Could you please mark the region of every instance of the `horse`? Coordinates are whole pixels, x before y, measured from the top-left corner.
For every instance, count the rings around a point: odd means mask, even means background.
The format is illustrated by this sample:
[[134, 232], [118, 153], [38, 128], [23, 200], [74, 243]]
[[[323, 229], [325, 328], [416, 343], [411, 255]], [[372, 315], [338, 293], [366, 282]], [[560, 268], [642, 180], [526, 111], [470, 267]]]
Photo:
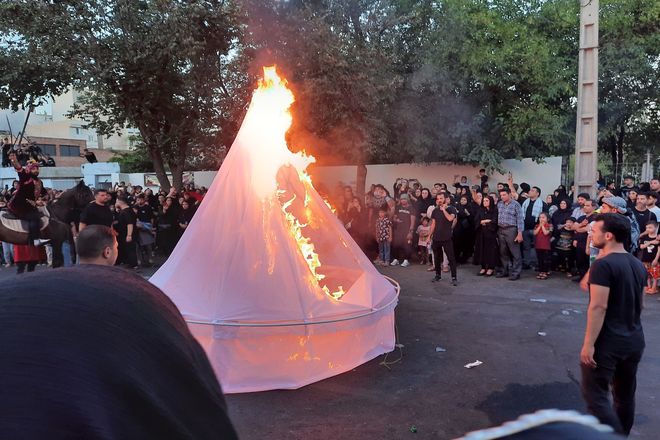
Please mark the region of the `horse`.
[[[81, 180], [76, 186], [66, 191], [57, 199], [47, 204], [47, 211], [51, 215], [42, 217], [42, 225], [39, 238], [49, 239], [53, 250], [53, 268], [61, 267], [64, 263], [62, 248], [63, 243], [68, 242], [73, 245], [70, 222], [75, 220], [85, 206], [93, 200], [93, 193]], [[28, 244], [27, 223], [11, 215], [8, 211], [3, 211], [0, 220], [0, 241], [15, 244]]]

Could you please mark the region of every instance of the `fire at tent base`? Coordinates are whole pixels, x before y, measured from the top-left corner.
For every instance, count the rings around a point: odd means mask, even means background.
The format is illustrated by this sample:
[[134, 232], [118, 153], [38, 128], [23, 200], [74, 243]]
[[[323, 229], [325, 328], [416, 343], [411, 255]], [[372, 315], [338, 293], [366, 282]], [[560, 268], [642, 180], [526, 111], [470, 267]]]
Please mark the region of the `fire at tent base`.
[[399, 293], [398, 282], [388, 278], [395, 288], [391, 296], [370, 312], [352, 316], [340, 316], [322, 321], [306, 323], [302, 322], [203, 323], [188, 320], [189, 328], [207, 354], [225, 393], [239, 393], [265, 391], [276, 389], [295, 389], [348, 371], [394, 349], [395, 308]]

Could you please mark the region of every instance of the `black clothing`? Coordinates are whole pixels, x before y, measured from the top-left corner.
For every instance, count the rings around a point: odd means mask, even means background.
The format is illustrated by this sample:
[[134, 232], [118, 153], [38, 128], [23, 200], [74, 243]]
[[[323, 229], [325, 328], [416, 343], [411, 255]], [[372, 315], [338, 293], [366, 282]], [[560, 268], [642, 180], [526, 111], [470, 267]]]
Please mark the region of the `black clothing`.
[[395, 212], [395, 216], [393, 220], [393, 229], [394, 239], [399, 238], [405, 239], [410, 232], [412, 235], [412, 230], [414, 225], [411, 220], [411, 216], [415, 217], [415, 212], [410, 206], [406, 208], [402, 206], [397, 206]]
[[[601, 423], [609, 425], [619, 434], [628, 435], [634, 423], [635, 405], [636, 378], [637, 368], [643, 354], [643, 350], [636, 350], [629, 352], [622, 350], [610, 350], [596, 349], [594, 359], [598, 366], [594, 369], [581, 365], [582, 378], [581, 385], [582, 395], [586, 402], [588, 411], [598, 418]], [[613, 405], [610, 401], [610, 386], [613, 398]]]
[[178, 221], [180, 224], [188, 224], [191, 222], [195, 212], [195, 209], [191, 207], [187, 208], [189, 209], [184, 209], [182, 208], [179, 214], [179, 218]]
[[362, 248], [364, 245], [365, 235], [367, 231], [366, 222], [366, 212], [364, 208], [359, 211], [354, 207], [349, 207], [345, 215], [345, 226], [353, 239]]
[[237, 439], [228, 415], [221, 387], [202, 348], [192, 335], [176, 306], [156, 287], [139, 276], [118, 268], [89, 265], [82, 265], [8, 279], [0, 285], [0, 345], [3, 351], [0, 361], [0, 430], [7, 439], [43, 439], [60, 440], [76, 438], [113, 440], [134, 439]]
[[137, 219], [135, 214], [131, 208], [125, 208], [118, 213], [117, 220], [118, 220], [115, 226], [118, 236], [121, 239], [126, 240], [128, 231], [128, 226], [131, 225], [133, 226], [131, 237], [135, 239], [136, 223]]
[[[480, 241], [480, 264], [483, 269], [494, 269], [500, 265], [499, 250], [499, 246], [497, 242], [497, 226], [498, 214], [497, 209], [494, 205], [489, 211], [481, 206], [475, 220], [476, 226], [478, 232], [477, 237]], [[485, 225], [481, 225], [481, 220], [491, 219], [491, 222]]]
[[472, 255], [474, 248], [474, 229], [472, 221], [473, 214], [469, 208], [469, 205], [459, 205], [457, 208], [457, 221], [456, 226], [453, 231], [454, 251], [455, 249], [456, 259], [459, 264], [464, 264]]
[[442, 271], [442, 267], [444, 258], [443, 254], [443, 250], [447, 257], [450, 269], [452, 279], [456, 279], [457, 275], [456, 261], [455, 259], [452, 239], [445, 241], [439, 241], [433, 240], [432, 245], [434, 264], [436, 275], [437, 277], [441, 277]]
[[[433, 241], [445, 242], [452, 240], [452, 224], [454, 223], [446, 219], [445, 213], [440, 210], [437, 206], [433, 211], [431, 216], [432, 220], [435, 220], [435, 227], [433, 237], [432, 236]], [[457, 210], [452, 206], [450, 205], [446, 207], [446, 212], [451, 215], [452, 214], [457, 215]]]
[[46, 166], [49, 167], [55, 167], [56, 165], [56, 163], [53, 158], [48, 158], [46, 161]]
[[12, 164], [9, 160], [9, 154], [11, 150], [12, 146], [10, 143], [8, 143], [2, 145], [2, 167], [8, 167]]
[[[527, 207], [526, 211], [524, 213], [524, 229], [527, 230], [532, 230], [535, 228], [536, 222], [536, 218], [532, 215], [535, 204], [534, 202], [530, 202]], [[522, 203], [521, 201], [521, 205], [522, 207]]]
[[[628, 435], [634, 422], [636, 378], [637, 367], [642, 356], [645, 344], [641, 318], [644, 290], [648, 273], [640, 261], [628, 253], [612, 253], [594, 262], [591, 267], [589, 283], [610, 288], [607, 308], [603, 325], [595, 344], [594, 359], [598, 366], [594, 369], [582, 366], [582, 392], [590, 412], [602, 422], [611, 425], [617, 432]], [[614, 409], [609, 402], [610, 385], [614, 399]]]
[[640, 318], [643, 301], [643, 293], [647, 278], [647, 271], [639, 260], [627, 253], [613, 253], [595, 261], [591, 267], [589, 283], [611, 288], [603, 327], [596, 343], [616, 347], [630, 348], [634, 347], [640, 349], [644, 347], [644, 336]]
[[654, 241], [658, 240], [657, 236], [652, 238], [648, 236], [639, 239], [639, 244], [645, 244], [648, 246], [642, 250], [640, 246], [641, 261], [645, 263], [652, 263], [657, 255], [658, 251], [658, 244], [650, 244]]
[[153, 210], [150, 205], [146, 204], [142, 206], [135, 205], [134, 208], [136, 211], [136, 216], [138, 221], [145, 223], [153, 223], [154, 217]]
[[94, 153], [89, 151], [88, 152], [84, 154], [85, 159], [90, 163], [97, 163], [98, 161]]
[[657, 217], [654, 213], [647, 209], [643, 211], [638, 211], [634, 206], [631, 210], [637, 221], [639, 228], [640, 233], [645, 231], [646, 226], [649, 221], [657, 221]]
[[108, 206], [104, 205], [100, 205], [95, 202], [90, 202], [83, 210], [80, 216], [80, 222], [88, 226], [91, 225], [101, 225], [111, 227], [114, 221], [112, 212]]

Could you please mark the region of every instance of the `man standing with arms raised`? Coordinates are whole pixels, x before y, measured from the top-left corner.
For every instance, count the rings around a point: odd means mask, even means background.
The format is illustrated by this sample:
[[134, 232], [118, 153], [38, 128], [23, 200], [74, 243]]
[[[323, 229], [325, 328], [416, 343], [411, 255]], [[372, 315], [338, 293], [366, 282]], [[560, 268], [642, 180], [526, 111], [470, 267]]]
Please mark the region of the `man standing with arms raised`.
[[516, 201], [512, 199], [510, 189], [505, 187], [499, 191], [500, 201], [497, 206], [498, 208], [498, 237], [501, 261], [503, 266], [502, 271], [495, 276], [501, 278], [508, 276], [510, 280], [519, 280], [522, 269], [522, 260], [520, 244], [523, 240], [522, 232], [524, 229], [524, 216], [520, 204]]
[[436, 275], [432, 281], [436, 282], [441, 280], [443, 257], [443, 250], [448, 259], [452, 280], [451, 285], [457, 286], [457, 272], [452, 239], [452, 233], [453, 223], [456, 218], [457, 210], [449, 204], [449, 198], [442, 192], [436, 195], [436, 206], [431, 215], [431, 224], [430, 233], [432, 237], [432, 246], [434, 257], [434, 262]]
[[[645, 347], [644, 335], [640, 318], [643, 305], [643, 292], [647, 276], [646, 270], [640, 261], [625, 250], [623, 243], [630, 234], [630, 221], [621, 215], [610, 213], [598, 217], [592, 229], [592, 240], [594, 245], [601, 250], [599, 257], [591, 266], [589, 278], [589, 292], [590, 298], [587, 316], [587, 326], [580, 356], [582, 375], [582, 393], [589, 411], [603, 423], [610, 425], [619, 433], [629, 435], [634, 421], [636, 380], [637, 369]], [[609, 400], [610, 386], [614, 401], [612, 406]]]

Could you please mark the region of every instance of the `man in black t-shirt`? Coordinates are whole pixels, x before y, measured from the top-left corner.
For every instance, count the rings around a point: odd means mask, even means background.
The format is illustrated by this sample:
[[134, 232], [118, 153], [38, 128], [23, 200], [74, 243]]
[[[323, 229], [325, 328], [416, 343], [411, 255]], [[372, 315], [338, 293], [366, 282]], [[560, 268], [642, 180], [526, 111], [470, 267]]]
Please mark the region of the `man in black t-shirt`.
[[655, 214], [648, 209], [648, 192], [642, 192], [638, 193], [636, 201], [636, 206], [632, 208], [632, 212], [636, 219], [639, 226], [640, 233], [641, 232], [645, 231], [646, 225], [649, 221], [658, 221]]
[[410, 265], [409, 259], [411, 258], [412, 250], [413, 229], [415, 225], [415, 212], [410, 203], [408, 194], [402, 194], [399, 204], [396, 208], [395, 215], [393, 219], [394, 230], [393, 245], [393, 253], [394, 259], [390, 265], [394, 266], [398, 265], [401, 260], [401, 267], [406, 267]]
[[95, 200], [86, 206], [83, 210], [80, 217], [79, 231], [82, 231], [87, 225], [101, 225], [111, 227], [114, 219], [113, 214], [106, 202], [110, 201], [110, 196], [107, 190], [103, 189], [97, 189], [94, 196]]
[[432, 247], [436, 274], [433, 281], [436, 282], [441, 280], [443, 257], [443, 250], [446, 255], [449, 262], [453, 286], [457, 286], [457, 276], [456, 263], [452, 239], [452, 231], [455, 218], [456, 220], [457, 210], [449, 204], [450, 200], [443, 192], [436, 195], [436, 207], [433, 211], [431, 217], [431, 225]]
[[117, 265], [125, 264], [129, 267], [134, 269], [138, 267], [137, 255], [134, 237], [136, 228], [136, 216], [132, 209], [129, 205], [126, 196], [118, 197], [115, 207], [118, 213], [118, 220], [115, 228], [117, 232], [118, 252]]
[[[589, 411], [603, 423], [612, 426], [618, 433], [629, 435], [634, 422], [636, 378], [637, 368], [643, 354], [645, 343], [640, 317], [643, 304], [643, 291], [646, 284], [647, 272], [641, 262], [625, 250], [623, 243], [630, 235], [630, 221], [621, 215], [611, 213], [600, 215], [592, 226], [592, 244], [601, 250], [599, 257], [590, 267], [589, 286], [590, 297], [584, 342], [580, 355], [582, 375], [582, 393]], [[609, 400], [610, 388], [615, 401], [613, 407]]]
[[138, 233], [137, 238], [138, 247], [140, 252], [140, 259], [143, 266], [151, 265], [152, 245], [156, 242], [153, 234], [154, 216], [154, 212], [152, 207], [147, 202], [146, 196], [143, 194], [138, 194], [136, 197], [136, 203], [133, 207], [137, 217], [137, 222], [136, 224]]

